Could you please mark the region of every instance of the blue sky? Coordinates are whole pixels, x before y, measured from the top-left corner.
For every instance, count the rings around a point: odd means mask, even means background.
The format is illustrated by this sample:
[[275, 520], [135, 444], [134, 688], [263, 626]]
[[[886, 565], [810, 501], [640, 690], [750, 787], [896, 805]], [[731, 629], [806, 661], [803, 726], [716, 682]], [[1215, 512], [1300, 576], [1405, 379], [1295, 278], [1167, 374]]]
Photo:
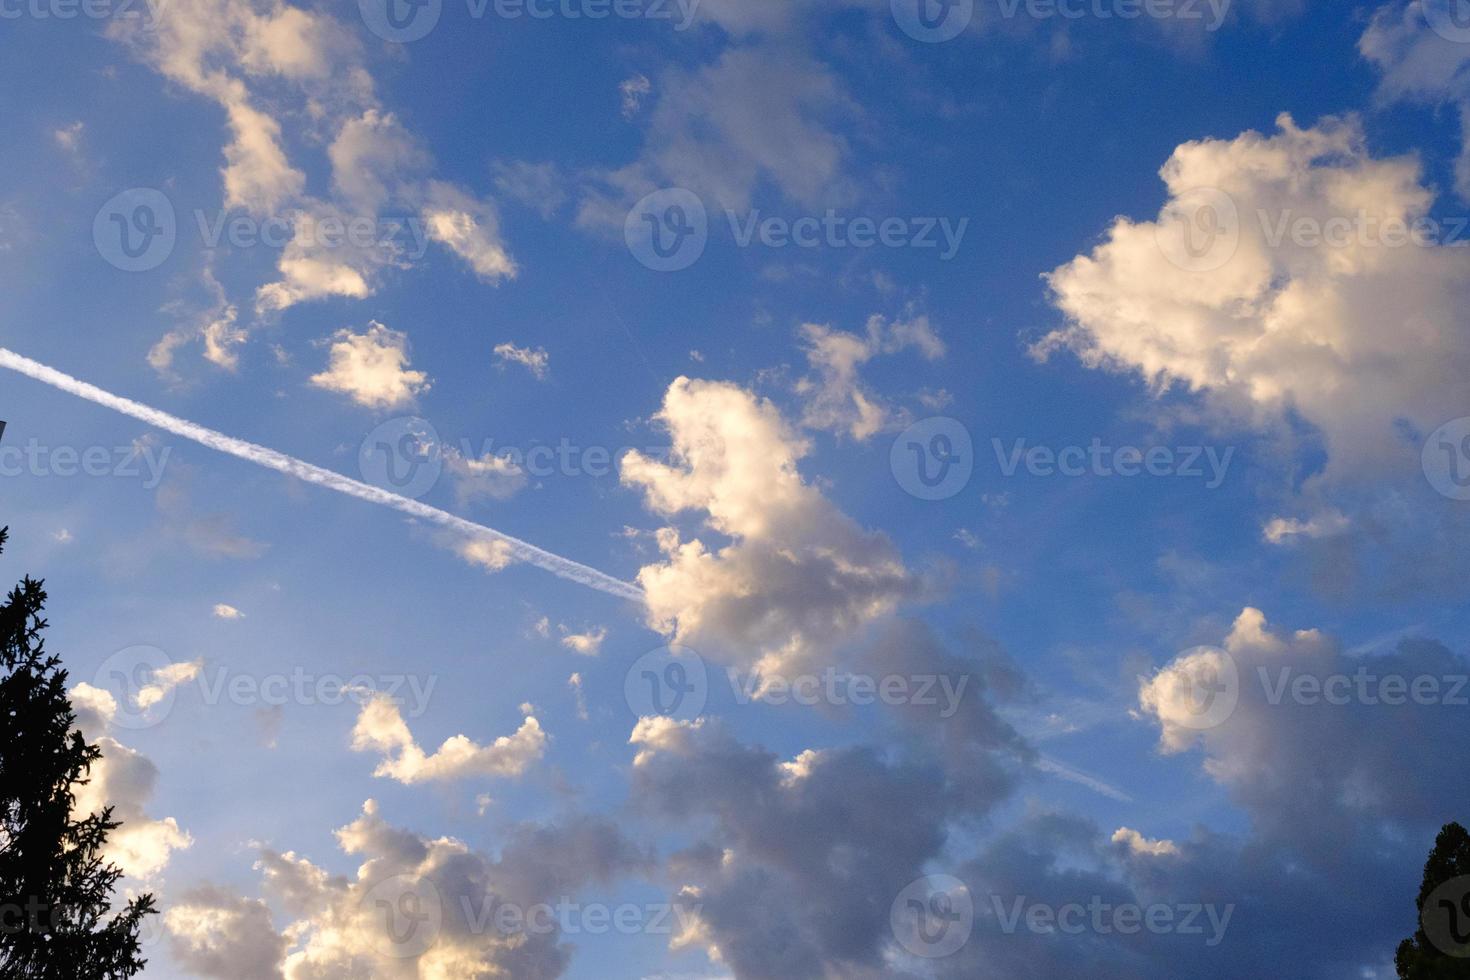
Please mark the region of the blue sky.
[[[75, 16], [58, 0], [0, 6], [7, 182], [0, 190], [0, 347], [146, 407], [372, 485], [377, 502], [283, 475], [252, 457], [3, 366], [5, 567], [48, 581], [54, 649], [66, 657], [84, 730], [105, 746], [98, 789], [128, 821], [114, 856], [166, 911], [148, 937], [149, 977], [879, 977], [1244, 976], [1287, 958], [1302, 977], [1389, 977], [1433, 834], [1470, 804], [1447, 744], [1463, 730], [1470, 455], [1470, 330], [1465, 319], [1470, 51], [1448, 4], [1236, 0], [1234, 4], [1117, 2], [925, 4], [949, 40], [926, 36], [910, 0], [725, 0], [615, 8], [647, 16], [571, 17], [596, 5], [395, 6], [396, 41], [382, 5], [177, 0]], [[1171, 914], [1142, 934], [1006, 925], [1013, 903], [1059, 911], [1094, 902]], [[465, 911], [503, 904], [640, 910], [627, 927], [597, 930], [580, 910], [533, 934], [486, 928]], [[620, 597], [523, 560], [506, 535], [630, 584]], [[637, 694], [653, 678], [705, 677], [695, 700], [663, 717]], [[905, 685], [906, 694], [852, 706], [854, 677]], [[1385, 704], [1383, 678], [1434, 680], [1407, 704]], [[402, 943], [401, 892], [434, 914]], [[376, 459], [423, 480], [384, 484]]]

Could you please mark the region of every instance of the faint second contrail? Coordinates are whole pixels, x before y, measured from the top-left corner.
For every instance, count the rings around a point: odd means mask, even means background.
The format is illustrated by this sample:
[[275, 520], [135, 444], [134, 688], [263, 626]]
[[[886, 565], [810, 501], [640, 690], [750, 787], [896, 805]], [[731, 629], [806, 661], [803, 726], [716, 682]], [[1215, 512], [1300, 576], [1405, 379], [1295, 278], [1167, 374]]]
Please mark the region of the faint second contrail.
[[311, 483], [405, 513], [474, 538], [501, 543], [513, 559], [541, 568], [563, 578], [619, 597], [641, 601], [644, 595], [638, 587], [590, 567], [546, 551], [514, 537], [409, 498], [395, 494], [267, 448], [223, 434], [134, 401], [110, 393], [40, 363], [0, 347], [0, 366], [205, 446]]

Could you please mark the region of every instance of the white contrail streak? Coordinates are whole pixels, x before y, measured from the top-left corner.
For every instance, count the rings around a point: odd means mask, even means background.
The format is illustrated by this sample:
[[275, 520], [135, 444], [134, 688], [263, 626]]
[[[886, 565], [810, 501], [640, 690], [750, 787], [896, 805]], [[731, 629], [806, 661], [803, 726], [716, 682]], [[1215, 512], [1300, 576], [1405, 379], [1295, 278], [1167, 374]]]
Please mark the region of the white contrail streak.
[[471, 537], [504, 544], [513, 559], [544, 569], [560, 577], [623, 598], [642, 602], [643, 594], [637, 586], [571, 560], [546, 551], [514, 537], [403, 496], [395, 494], [261, 446], [223, 434], [134, 401], [110, 393], [6, 349], [0, 347], [0, 366], [199, 444], [316, 485], [384, 506]]

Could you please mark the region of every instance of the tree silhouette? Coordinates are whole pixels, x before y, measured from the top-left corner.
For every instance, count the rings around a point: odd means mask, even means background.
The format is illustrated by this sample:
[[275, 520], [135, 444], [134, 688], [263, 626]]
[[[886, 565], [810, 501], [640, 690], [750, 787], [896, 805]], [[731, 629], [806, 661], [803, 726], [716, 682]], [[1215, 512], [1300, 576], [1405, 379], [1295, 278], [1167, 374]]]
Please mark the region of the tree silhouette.
[[[40, 617], [47, 597], [41, 583], [26, 577], [0, 608], [0, 978], [44, 978], [50, 980], [109, 980], [134, 976], [146, 962], [139, 955], [138, 931], [144, 917], [154, 912], [153, 896], [145, 894], [113, 913], [111, 892], [122, 872], [100, 855], [109, 833], [120, 824], [111, 819], [111, 809], [75, 820], [73, 787], [83, 783], [101, 752], [74, 729], [76, 718], [66, 692], [67, 674], [56, 657], [45, 654], [41, 633], [48, 624]], [[0, 551], [8, 538], [8, 529], [0, 529]]]
[[[1420, 924], [1413, 937], [1402, 942], [1396, 951], [1395, 962], [1400, 980], [1467, 980], [1470, 976], [1470, 958], [1455, 956], [1450, 952], [1470, 953], [1470, 833], [1458, 823], [1449, 823], [1442, 829], [1427, 860], [1416, 906], [1421, 911]], [[1433, 935], [1426, 933], [1426, 925], [1432, 926]]]

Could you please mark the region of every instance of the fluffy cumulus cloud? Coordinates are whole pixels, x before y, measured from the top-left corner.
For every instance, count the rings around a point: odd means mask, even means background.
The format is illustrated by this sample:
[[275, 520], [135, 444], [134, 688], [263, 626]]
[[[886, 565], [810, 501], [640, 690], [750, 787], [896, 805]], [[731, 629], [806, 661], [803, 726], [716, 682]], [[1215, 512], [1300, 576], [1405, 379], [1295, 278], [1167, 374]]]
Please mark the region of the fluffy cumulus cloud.
[[803, 324], [800, 335], [812, 373], [798, 381], [797, 392], [806, 401], [802, 423], [807, 427], [845, 433], [857, 440], [864, 440], [891, 426], [897, 420], [892, 409], [877, 395], [864, 386], [860, 377], [860, 368], [875, 357], [914, 348], [927, 360], [936, 360], [944, 355], [945, 347], [925, 316], [916, 316], [906, 321], [888, 321], [877, 315], [869, 318], [864, 334], [844, 332], [819, 324]]
[[693, 913], [695, 921], [676, 943], [701, 947], [743, 980], [783, 980], [788, 977], [869, 976], [883, 963], [890, 902], [943, 847], [947, 806], [942, 775], [934, 768], [890, 763], [877, 751], [861, 748], [808, 751], [789, 759], [740, 743], [714, 723], [645, 718], [630, 739], [638, 749], [633, 778], [636, 799], [659, 815], [682, 820], [713, 820], [715, 831], [669, 858], [669, 873], [680, 883], [676, 901]]
[[344, 328], [334, 335], [330, 344], [328, 369], [311, 377], [311, 385], [346, 395], [357, 404], [376, 409], [398, 409], [413, 406], [417, 396], [430, 388], [428, 376], [423, 372], [410, 369], [408, 336], [375, 321], [361, 334]]
[[1470, 252], [1414, 241], [1411, 231], [1433, 204], [1416, 157], [1373, 158], [1355, 118], [1329, 119], [1304, 129], [1283, 115], [1274, 134], [1246, 133], [1232, 140], [1204, 140], [1179, 146], [1161, 172], [1170, 196], [1156, 221], [1117, 220], [1100, 245], [1049, 274], [1052, 297], [1069, 322], [1038, 345], [1040, 354], [1068, 347], [1090, 365], [1135, 373], [1159, 390], [1176, 385], [1201, 393], [1224, 416], [1278, 426], [1294, 412], [1320, 433], [1329, 457], [1325, 476], [1330, 480], [1360, 471], [1417, 467], [1420, 438], [1463, 411], [1463, 379], [1470, 370], [1470, 342], [1464, 313], [1470, 294]]
[[[679, 378], [669, 387], [657, 420], [672, 436], [673, 458], [668, 464], [631, 451], [621, 462], [622, 483], [642, 490], [649, 509], [670, 516], [693, 511], [703, 522], [702, 536], [686, 539], [673, 525], [659, 530], [657, 538], [665, 560], [641, 568], [637, 579], [645, 591], [649, 624], [686, 644], [725, 661], [754, 665], [758, 671], [781, 673], [816, 664], [916, 591], [916, 583], [886, 536], [864, 530], [803, 479], [797, 464], [809, 449], [772, 404], [733, 384]], [[729, 540], [726, 544], [706, 543], [705, 531]]]
[[1453, 777], [1453, 759], [1426, 747], [1448, 744], [1462, 721], [1464, 684], [1456, 679], [1470, 673], [1470, 663], [1431, 640], [1407, 640], [1391, 653], [1354, 657], [1320, 631], [1309, 629], [1285, 633], [1271, 629], [1261, 610], [1246, 608], [1220, 645], [1186, 652], [1140, 686], [1140, 714], [1160, 727], [1160, 747], [1171, 754], [1202, 750], [1204, 771], [1250, 814], [1260, 835], [1327, 860], [1333, 853], [1369, 854], [1395, 848], [1403, 827], [1424, 831], [1438, 816], [1462, 812], [1468, 801], [1464, 782]]
[[500, 778], [521, 776], [544, 755], [548, 737], [528, 708], [523, 722], [515, 733], [497, 738], [489, 744], [481, 745], [461, 734], [448, 739], [432, 754], [426, 753], [418, 744], [396, 705], [386, 697], [378, 696], [364, 704], [352, 734], [352, 747], [358, 751], [375, 751], [385, 756], [373, 775], [392, 779], [405, 785], [472, 778]]
[[270, 909], [265, 902], [239, 895], [215, 886], [205, 886], [185, 891], [163, 915], [173, 958], [194, 976], [224, 980], [280, 980], [288, 942], [275, 930]]
[[[479, 278], [494, 285], [516, 275], [516, 265], [502, 241], [495, 204], [463, 188], [431, 178], [432, 158], [408, 130], [380, 104], [356, 33], [329, 15], [274, 0], [178, 0], [162, 18], [113, 19], [108, 34], [174, 84], [220, 105], [228, 134], [221, 173], [224, 207], [289, 224], [291, 234], [278, 262], [279, 278], [255, 290], [256, 316], [272, 316], [300, 303], [332, 297], [363, 298], [373, 293], [386, 270], [411, 266], [433, 241], [460, 257]], [[199, 336], [214, 363], [233, 368], [234, 349], [247, 340], [250, 328], [235, 321], [234, 306], [224, 304], [229, 319], [212, 319], [166, 336], [149, 359], [167, 365], [175, 348]], [[286, 147], [299, 140], [327, 147], [331, 196], [312, 195], [305, 170], [290, 159]]]
[[872, 744], [807, 750], [788, 757], [740, 741], [719, 721], [643, 717], [632, 730], [634, 799], [655, 818], [709, 830], [668, 858], [667, 873], [691, 922], [674, 945], [700, 947], [739, 978], [901, 976], [886, 969], [896, 948], [889, 920], [892, 903], [942, 853], [954, 827], [982, 819], [1011, 794], [1033, 753], [990, 704], [990, 697], [1019, 680], [989, 649], [951, 653], [920, 623], [904, 620], [892, 624], [861, 658], [862, 670], [872, 676], [933, 678], [946, 693], [932, 702], [917, 697], [882, 713], [882, 739]]
[[[258, 865], [268, 903], [209, 887], [188, 892], [166, 914], [173, 950], [183, 964], [201, 976], [329, 980], [363, 977], [421, 980], [499, 976], [545, 980], [562, 976], [572, 955], [555, 915], [537, 912], [571, 900], [588, 885], [605, 885], [648, 866], [648, 857], [623, 837], [612, 824], [588, 817], [572, 817], [558, 824], [514, 826], [494, 859], [451, 837], [429, 838], [385, 822], [372, 800], [358, 819], [335, 832], [342, 851], [361, 860], [353, 876], [336, 876], [293, 852], [262, 851]], [[288, 922], [280, 931], [272, 927], [273, 916]]]
[[[105, 733], [112, 727], [120, 707], [112, 693], [82, 682], [69, 692], [82, 733], [102, 751], [101, 759], [91, 767], [86, 782], [74, 788], [73, 814], [80, 816], [95, 814], [112, 806], [112, 817], [122, 825], [111, 832], [102, 855], [130, 877], [147, 880], [158, 876], [167, 866], [174, 851], [190, 847], [194, 840], [172, 816], [159, 819], [148, 816], [145, 808], [154, 793], [160, 772], [150, 759]], [[152, 707], [177, 685], [198, 674], [199, 664], [174, 664], [169, 670], [156, 672], [155, 677], [135, 694], [135, 708], [140, 711]]]

